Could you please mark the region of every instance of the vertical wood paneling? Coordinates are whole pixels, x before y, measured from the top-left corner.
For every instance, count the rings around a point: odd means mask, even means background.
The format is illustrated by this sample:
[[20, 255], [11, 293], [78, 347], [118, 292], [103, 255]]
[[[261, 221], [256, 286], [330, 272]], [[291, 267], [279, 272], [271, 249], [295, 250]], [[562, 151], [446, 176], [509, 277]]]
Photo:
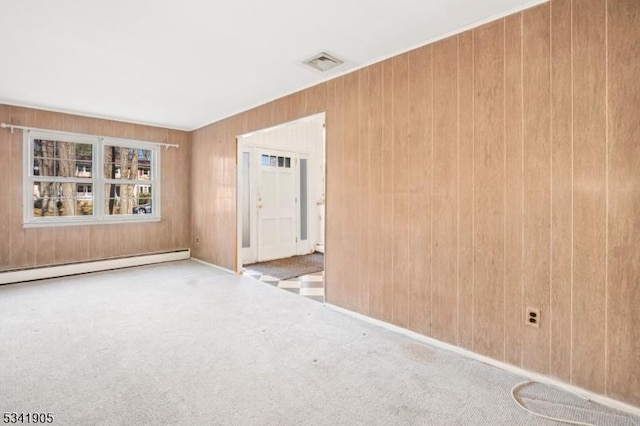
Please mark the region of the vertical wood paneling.
[[[236, 174], [237, 150], [236, 133], [233, 123], [234, 116], [225, 120], [220, 131], [221, 145], [221, 152], [220, 157], [222, 161], [222, 167], [219, 172], [221, 176], [222, 189], [218, 203], [218, 208], [214, 210], [216, 215], [220, 215], [224, 218], [223, 223], [231, 223], [233, 226], [220, 226], [218, 230], [217, 238], [223, 241], [233, 241], [233, 250], [222, 250], [218, 252], [218, 257], [223, 265], [232, 265], [229, 269], [235, 270], [235, 261], [237, 249], [237, 241], [235, 237], [237, 225], [235, 212], [236, 208]], [[275, 107], [275, 104], [271, 104], [267, 108], [263, 108], [261, 114], [266, 115], [266, 123], [271, 123], [272, 112], [271, 108]], [[232, 143], [224, 143], [224, 141], [229, 141]]]
[[409, 129], [410, 139], [408, 151], [409, 194], [409, 276], [408, 327], [426, 335], [430, 335], [431, 299], [430, 265], [431, 247], [431, 176], [432, 154], [432, 102], [431, 45], [409, 52]]
[[518, 14], [505, 18], [505, 163], [505, 214], [505, 310], [504, 316], [505, 328], [505, 361], [515, 365], [520, 365], [522, 360], [522, 329], [524, 322], [522, 308], [522, 195], [523, 154], [522, 123], [522, 104], [523, 100], [522, 85], [522, 15]]
[[[271, 103], [272, 105], [270, 121], [270, 125], [273, 126], [278, 124], [287, 122], [291, 120], [290, 108], [289, 97], [285, 97], [276, 100]], [[234, 130], [238, 128], [234, 126]]]
[[[221, 150], [221, 139], [220, 134], [223, 122], [210, 129], [211, 140], [213, 144], [212, 150], [206, 156], [202, 158], [201, 171], [207, 170], [203, 175], [204, 189], [202, 197], [210, 196], [211, 200], [207, 205], [206, 209], [203, 213], [204, 220], [203, 233], [201, 241], [210, 241], [215, 243], [206, 245], [208, 253], [208, 257], [213, 259], [213, 262], [222, 262], [219, 254], [222, 248], [219, 244], [224, 243], [220, 237], [222, 233], [223, 222], [217, 220], [212, 223], [210, 218], [217, 217], [216, 211], [222, 211], [220, 202], [224, 188], [223, 183], [223, 173], [224, 161]], [[233, 244], [229, 240], [226, 244]]]
[[555, 0], [551, 5], [551, 25], [552, 29], [551, 52], [551, 72], [552, 168], [552, 234], [550, 327], [550, 359], [549, 374], [566, 381], [570, 380], [571, 346], [571, 297], [572, 181], [572, 124], [571, 120], [572, 106], [571, 61], [571, 0]]
[[607, 42], [608, 78], [608, 204], [609, 210], [608, 221], [607, 340], [607, 395], [640, 406], [640, 371], [638, 359], [640, 352], [640, 227], [640, 128], [637, 114], [640, 109], [640, 83], [638, 79], [640, 72], [640, 1], [608, 0]]
[[[197, 201], [203, 197], [206, 190], [208, 190], [209, 182], [207, 179], [210, 175], [202, 166], [204, 156], [211, 153], [204, 151], [211, 146], [210, 140], [205, 147], [203, 142], [209, 133], [210, 126], [203, 131], [194, 133], [192, 140], [193, 147], [190, 171], [191, 193], [191, 203], [200, 207], [191, 211], [191, 218], [192, 226], [190, 242], [192, 256], [202, 259], [212, 260], [211, 256], [205, 256], [207, 253], [206, 247], [213, 246], [213, 241], [209, 242], [200, 239], [204, 231], [204, 212], [207, 207], [205, 203]], [[200, 185], [194, 185], [196, 177], [203, 183]]]
[[360, 279], [360, 264], [358, 260], [362, 251], [360, 247], [360, 237], [362, 220], [359, 216], [353, 213], [358, 211], [361, 186], [359, 171], [361, 163], [360, 142], [359, 85], [360, 73], [351, 73], [344, 77], [344, 122], [350, 125], [343, 126], [344, 136], [342, 142], [342, 157], [341, 161], [342, 171], [341, 188], [343, 197], [342, 202], [343, 213], [341, 222], [343, 239], [341, 260], [342, 264], [340, 278], [340, 290], [342, 305], [353, 310], [357, 310], [359, 305]]
[[475, 89], [474, 110], [474, 275], [474, 350], [482, 354], [502, 360], [504, 356], [504, 216], [504, 80], [504, 22], [500, 21], [474, 30], [474, 85]]
[[573, 263], [573, 347], [572, 380], [574, 384], [600, 392], [605, 390], [605, 352], [603, 342], [605, 338], [605, 317], [606, 177], [605, 48], [605, 0], [583, 0], [573, 10], [573, 126], [574, 142], [573, 175], [574, 182], [573, 233], [574, 258]]
[[320, 84], [307, 89], [306, 90], [306, 105], [305, 116], [306, 116], [322, 112], [326, 109], [326, 84]]
[[[326, 142], [332, 144], [332, 154], [334, 169], [334, 176], [336, 180], [334, 184], [334, 194], [333, 215], [331, 211], [326, 211], [327, 240], [335, 240], [341, 249], [346, 247], [345, 228], [345, 220], [335, 220], [348, 217], [348, 211], [344, 185], [345, 173], [344, 153], [345, 137], [345, 117], [346, 103], [344, 78], [338, 78], [335, 85], [335, 94], [336, 124], [337, 130], [335, 134], [336, 139]], [[345, 296], [344, 286], [356, 284], [348, 283], [344, 274], [348, 275], [347, 270], [351, 265], [341, 256], [339, 252], [328, 253], [334, 257], [331, 264], [335, 265], [332, 272], [334, 279], [335, 301], [345, 301]]]
[[[35, 231], [30, 231], [36, 235], [35, 250], [35, 260], [34, 265], [39, 266], [55, 265], [55, 257], [54, 257], [56, 242], [56, 230], [53, 228], [42, 228], [41, 230]], [[105, 248], [106, 253], [99, 256], [89, 257], [98, 259], [110, 256], [107, 250], [108, 246], [101, 244], [97, 245]]]
[[265, 116], [266, 115], [262, 112], [266, 109], [263, 107], [257, 107], [252, 109], [247, 112], [248, 117], [247, 118], [247, 127], [248, 131], [253, 131], [268, 127], [268, 123]]
[[383, 240], [383, 321], [393, 322], [393, 241], [394, 237], [393, 230], [393, 169], [394, 159], [393, 118], [393, 69], [391, 60], [382, 62], [383, 70], [383, 114], [382, 118], [383, 146]]
[[342, 127], [344, 122], [342, 117], [343, 105], [343, 90], [344, 84], [342, 79], [336, 79], [327, 83], [326, 147], [327, 177], [326, 187], [327, 191], [325, 241], [326, 246], [325, 265], [332, 265], [325, 271], [325, 300], [331, 303], [339, 303], [341, 296], [340, 292], [342, 284], [342, 264], [340, 260], [339, 248], [344, 242], [340, 221], [335, 220], [341, 212], [341, 206], [343, 202], [341, 188]]
[[408, 285], [409, 279], [408, 272], [409, 266], [408, 261], [409, 235], [408, 231], [409, 205], [408, 189], [409, 185], [408, 162], [408, 104], [409, 100], [408, 85], [408, 53], [392, 58], [393, 76], [393, 139], [394, 143], [393, 160], [393, 213], [392, 217], [393, 229], [392, 247], [393, 251], [393, 323], [400, 326], [406, 327], [408, 322]]
[[[96, 225], [91, 227], [89, 231], [89, 238], [93, 241], [97, 241], [96, 238], [103, 237], [102, 244], [92, 244], [89, 249], [89, 254], [90, 258], [95, 259], [105, 258], [109, 257], [111, 239], [107, 237], [108, 233], [108, 225]], [[53, 243], [54, 239], [53, 232], [51, 235], [44, 238], [50, 238]], [[52, 255], [49, 264], [53, 263], [53, 257]]]
[[[191, 182], [191, 160], [193, 156], [192, 134], [184, 133], [176, 134], [172, 132], [174, 143], [179, 143], [181, 147], [189, 147], [180, 156], [180, 164], [189, 164], [189, 173], [182, 173], [182, 188], [188, 187], [187, 203], [177, 203], [180, 204], [182, 214], [178, 213], [178, 216], [173, 219], [180, 224], [176, 238], [176, 247], [191, 247], [191, 212], [193, 204], [191, 200], [192, 189]], [[177, 188], [177, 190], [183, 200], [185, 198], [184, 189]]]
[[333, 197], [336, 192], [336, 190], [332, 176], [335, 173], [333, 169], [335, 159], [333, 152], [333, 141], [337, 140], [337, 130], [338, 132], [335, 102], [335, 79], [326, 83], [326, 107], [327, 109], [325, 117], [325, 155], [326, 159], [325, 204], [325, 301], [331, 303], [334, 295], [333, 277], [331, 272], [334, 268], [328, 268], [327, 265], [331, 265], [333, 261], [331, 256], [332, 246], [330, 231], [327, 224], [328, 215], [332, 210]]
[[[306, 116], [306, 105], [308, 90], [302, 90], [294, 93], [289, 96], [290, 113], [291, 120], [295, 120]], [[242, 118], [243, 114], [240, 115]]]
[[373, 234], [365, 231], [370, 229], [370, 200], [371, 196], [370, 177], [371, 173], [370, 164], [370, 131], [368, 115], [368, 107], [371, 103], [371, 94], [369, 90], [369, 68], [359, 72], [358, 105], [359, 139], [359, 174], [358, 178], [359, 188], [355, 198], [358, 204], [359, 231], [356, 237], [359, 241], [356, 249], [358, 256], [359, 283], [357, 296], [358, 300], [358, 311], [366, 315], [369, 313], [369, 285], [371, 281], [372, 257], [371, 249], [373, 240]]
[[[235, 226], [223, 227], [221, 233], [225, 241], [232, 241], [232, 250], [226, 250], [222, 252], [224, 264], [236, 265], [237, 261], [237, 234], [236, 211], [237, 201], [236, 197], [237, 161], [237, 142], [236, 138], [239, 129], [236, 126], [236, 116], [226, 119], [223, 136], [223, 141], [230, 140], [232, 144], [222, 143], [224, 150], [223, 156], [224, 162], [223, 172], [224, 174], [223, 182], [225, 190], [223, 199], [221, 201], [223, 208], [218, 210], [218, 214], [222, 213], [225, 218], [225, 223], [231, 223]], [[228, 269], [236, 270], [235, 266]], [[278, 103], [274, 103], [275, 108]]]
[[524, 155], [523, 170], [523, 270], [524, 308], [529, 307], [540, 309], [541, 316], [538, 328], [528, 326], [523, 329], [523, 367], [542, 373], [548, 373], [549, 357], [549, 335], [550, 259], [551, 166], [550, 125], [550, 48], [549, 3], [523, 12], [523, 151]]
[[450, 38], [433, 45], [433, 79], [438, 83], [433, 86], [433, 228], [432, 251], [432, 337], [451, 343], [456, 343], [457, 315], [457, 215], [458, 189], [457, 174], [458, 102], [457, 92], [458, 50], [457, 38]]
[[459, 260], [458, 269], [458, 337], [458, 344], [468, 349], [473, 349], [473, 301], [474, 297], [473, 282], [473, 235], [474, 203], [473, 196], [474, 182], [473, 178], [474, 162], [474, 89], [473, 32], [469, 31], [458, 35], [459, 44], [458, 61], [459, 65], [458, 76], [458, 120], [459, 126], [458, 149], [459, 156], [458, 165], [458, 180], [459, 184], [458, 199], [458, 256]]
[[[55, 264], [60, 264], [71, 263], [75, 261], [79, 261], [84, 260], [85, 256], [82, 252], [84, 252], [84, 247], [78, 247], [85, 239], [83, 230], [79, 232], [77, 236], [74, 233], [74, 229], [67, 227], [61, 227], [59, 228], [54, 228], [54, 244], [56, 249], [54, 253], [53, 262]], [[112, 251], [113, 255], [117, 257], [123, 255], [121, 248], [125, 246], [123, 239], [118, 239], [119, 244], [117, 248], [121, 249]], [[126, 226], [118, 230], [118, 234], [126, 232]]]
[[[242, 128], [242, 120], [236, 115], [225, 120], [224, 132], [223, 136], [225, 141], [231, 141], [231, 144], [223, 143], [221, 145], [224, 149], [222, 156], [224, 162], [223, 169], [223, 188], [225, 188], [221, 202], [223, 207], [217, 210], [217, 214], [223, 214], [225, 218], [224, 223], [231, 223], [235, 226], [225, 226], [221, 229], [221, 233], [225, 241], [232, 241], [233, 250], [224, 250], [223, 264], [234, 266], [227, 268], [235, 271], [237, 262], [237, 241], [236, 208], [237, 204], [236, 193], [237, 165], [238, 161], [237, 156], [237, 136], [241, 134]], [[288, 117], [288, 102], [274, 102], [273, 107], [278, 111], [278, 106], [282, 106], [282, 112], [283, 116], [278, 116], [277, 112], [275, 113], [278, 120]]]
[[369, 201], [370, 239], [370, 247], [369, 302], [369, 313], [373, 318], [382, 319], [384, 310], [384, 239], [383, 235], [384, 223], [383, 211], [384, 207], [384, 193], [383, 174], [385, 158], [384, 153], [382, 102], [383, 96], [383, 64], [375, 64], [369, 68], [369, 82], [370, 102], [368, 106], [368, 115], [370, 142], [370, 174], [369, 185], [370, 197]]
[[[11, 220], [4, 219], [0, 221], [0, 234], [4, 240], [0, 245], [0, 270], [7, 269], [11, 266], [11, 258], [10, 251], [11, 247], [10, 240], [10, 235], [12, 227]], [[0, 139], [0, 161], [2, 161], [2, 165], [0, 168], [0, 181], [4, 187], [12, 178], [11, 167], [6, 164], [12, 160], [11, 150], [13, 144], [8, 142], [8, 137], [4, 134]], [[0, 206], [9, 206], [12, 200], [12, 193], [5, 187], [0, 192]], [[0, 118], [5, 118], [10, 117], [9, 109], [10, 107], [0, 104]], [[6, 215], [6, 207], [4, 207], [4, 211]], [[6, 242], [9, 237], [9, 243]]]

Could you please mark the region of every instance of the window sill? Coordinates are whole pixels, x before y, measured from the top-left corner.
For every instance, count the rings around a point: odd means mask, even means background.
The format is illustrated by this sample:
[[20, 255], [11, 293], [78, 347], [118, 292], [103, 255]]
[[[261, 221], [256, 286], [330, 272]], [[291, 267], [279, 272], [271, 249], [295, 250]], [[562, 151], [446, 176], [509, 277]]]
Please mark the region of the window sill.
[[110, 225], [138, 223], [147, 223], [160, 222], [162, 217], [156, 216], [152, 216], [146, 217], [142, 215], [136, 215], [135, 217], [117, 218], [107, 218], [99, 221], [95, 220], [53, 220], [25, 222], [23, 224], [23, 228], [34, 228], [57, 227], [70, 227], [94, 225]]

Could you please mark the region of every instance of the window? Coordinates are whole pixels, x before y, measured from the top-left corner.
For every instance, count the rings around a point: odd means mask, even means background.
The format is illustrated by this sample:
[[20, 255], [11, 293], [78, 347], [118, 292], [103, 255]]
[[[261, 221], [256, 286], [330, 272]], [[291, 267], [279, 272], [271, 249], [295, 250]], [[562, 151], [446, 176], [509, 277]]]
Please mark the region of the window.
[[25, 163], [24, 176], [25, 188], [24, 221], [26, 226], [35, 226], [69, 224], [103, 223], [127, 221], [158, 220], [160, 216], [159, 189], [159, 149], [157, 145], [143, 142], [100, 138], [96, 137], [53, 132], [25, 131]]
[[291, 158], [287, 157], [271, 156], [263, 154], [261, 157], [261, 164], [264, 166], [291, 168]]

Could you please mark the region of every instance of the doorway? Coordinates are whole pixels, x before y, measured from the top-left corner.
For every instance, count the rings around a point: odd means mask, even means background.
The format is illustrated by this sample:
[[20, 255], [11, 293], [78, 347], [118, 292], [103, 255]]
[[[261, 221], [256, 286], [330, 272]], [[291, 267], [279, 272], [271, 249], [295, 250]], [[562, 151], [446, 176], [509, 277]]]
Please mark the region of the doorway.
[[[304, 295], [302, 279], [307, 277], [314, 282], [312, 293], [317, 301], [319, 274], [323, 281], [324, 262], [325, 148], [324, 113], [322, 113], [238, 137], [238, 170], [237, 174], [238, 202], [238, 236], [237, 269], [242, 272], [246, 265], [264, 266], [267, 271], [274, 271], [261, 264], [272, 261], [276, 266], [291, 265], [291, 271], [281, 271], [285, 280], [265, 273], [259, 279], [273, 285], [292, 290], [296, 283], [283, 281], [298, 281], [299, 294]], [[303, 276], [289, 277], [295, 272], [304, 271], [308, 262], [317, 265], [318, 255], [322, 260], [321, 271], [313, 270], [313, 278]], [[248, 271], [254, 278], [259, 271]]]

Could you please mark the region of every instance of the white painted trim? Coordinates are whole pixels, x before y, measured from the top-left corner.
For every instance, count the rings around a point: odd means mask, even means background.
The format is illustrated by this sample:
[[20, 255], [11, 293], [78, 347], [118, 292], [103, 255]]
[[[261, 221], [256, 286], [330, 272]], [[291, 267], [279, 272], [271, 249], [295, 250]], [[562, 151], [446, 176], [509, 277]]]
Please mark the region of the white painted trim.
[[[326, 112], [320, 112], [269, 127], [255, 130], [251, 132], [236, 136], [237, 143], [236, 156], [236, 186], [237, 190], [236, 205], [236, 245], [237, 249], [236, 264], [237, 271], [242, 271], [243, 265], [258, 261], [258, 238], [257, 187], [258, 177], [261, 165], [260, 149], [290, 155], [296, 154], [296, 172], [295, 181], [297, 198], [299, 199], [299, 166], [298, 161], [302, 155], [308, 160], [308, 180], [310, 180], [311, 166], [311, 159], [318, 157], [312, 148], [302, 149], [298, 147], [287, 149], [280, 147], [272, 148], [269, 143], [255, 141], [253, 136], [286, 131], [287, 128], [311, 122], [317, 122], [322, 125], [322, 147], [321, 154], [323, 161], [322, 194], [326, 200], [326, 139], [324, 123], [326, 122]], [[251, 169], [250, 210], [255, 214], [251, 215], [250, 248], [243, 248], [241, 227], [242, 221], [242, 152], [250, 152]], [[311, 211], [316, 204], [308, 197], [308, 236], [306, 250], [299, 250], [300, 241], [296, 242], [296, 255], [307, 254], [313, 252], [312, 248], [317, 244], [313, 241], [319, 241], [320, 236], [311, 229], [314, 215]], [[296, 237], [300, 238], [299, 204], [296, 204]], [[246, 250], [251, 250], [250, 255], [245, 257]], [[254, 259], [245, 262], [245, 258]]]
[[366, 62], [354, 67], [342, 70], [340, 72], [334, 73], [312, 83], [298, 88], [292, 91], [286, 92], [278, 96], [248, 107], [243, 109], [195, 127], [190, 131], [195, 131], [258, 107], [268, 104], [274, 101], [299, 92], [362, 69], [396, 56], [398, 56], [410, 51], [416, 49], [481, 26], [488, 23], [495, 21], [536, 6], [549, 2], [551, 0], [527, 0], [522, 2], [519, 6], [460, 27], [410, 46], [393, 52]]
[[223, 267], [195, 258], [192, 257], [191, 260], [202, 264], [211, 267], [236, 275], [240, 274], [239, 273]]
[[107, 260], [38, 268], [0, 273], [0, 284], [6, 284], [52, 278], [86, 273], [117, 269], [159, 263], [182, 260], [186, 260], [191, 258], [191, 254], [189, 249], [180, 251], [157, 254], [138, 256]]
[[26, 222], [22, 223], [24, 228], [35, 228], [58, 227], [66, 227], [87, 226], [111, 224], [142, 223], [160, 222], [163, 218], [159, 217], [152, 217], [148, 215], [131, 215], [131, 217], [119, 218], [106, 218], [100, 221], [94, 220], [92, 215], [89, 219], [81, 219], [70, 221], [57, 220], [53, 221]]
[[455, 353], [464, 357], [472, 359], [532, 380], [551, 385], [583, 396], [596, 403], [631, 414], [631, 415], [640, 416], [640, 408], [587, 390], [538, 373], [534, 372], [509, 364], [484, 356], [466, 349], [437, 340], [398, 326], [363, 315], [329, 303], [325, 303], [324, 306], [337, 312], [362, 320], [371, 324], [408, 337], [426, 344]]

